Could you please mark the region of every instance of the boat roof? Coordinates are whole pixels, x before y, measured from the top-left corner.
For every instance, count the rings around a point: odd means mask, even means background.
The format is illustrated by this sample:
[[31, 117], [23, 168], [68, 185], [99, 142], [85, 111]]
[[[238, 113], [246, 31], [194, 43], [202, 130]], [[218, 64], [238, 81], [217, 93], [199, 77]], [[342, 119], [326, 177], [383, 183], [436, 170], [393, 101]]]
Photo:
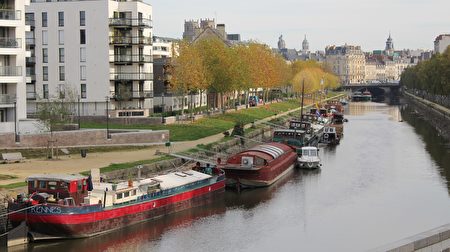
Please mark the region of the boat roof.
[[[136, 187], [149, 185], [150, 186], [159, 184], [162, 190], [168, 189], [184, 185], [197, 181], [199, 181], [213, 177], [210, 175], [206, 174], [192, 170], [188, 170], [186, 171], [173, 172], [166, 174], [157, 176], [133, 181], [133, 187], [129, 187], [128, 181], [124, 181], [116, 184], [117, 186], [116, 191], [119, 191], [129, 189], [136, 189]], [[106, 190], [104, 189], [112, 190], [112, 183], [100, 183], [95, 189]]]
[[301, 147], [302, 150], [316, 150], [319, 148], [312, 146], [304, 146], [306, 147]]
[[305, 131], [304, 130], [296, 129], [298, 130], [292, 129], [275, 129], [274, 132], [290, 132], [295, 133], [293, 132], [300, 133], [305, 133]]
[[262, 144], [249, 149], [249, 151], [259, 151], [268, 154], [274, 158], [275, 159], [284, 154], [285, 151], [279, 147], [269, 144]]
[[45, 181], [60, 181], [69, 182], [84, 179], [87, 177], [77, 174], [35, 174], [37, 175], [32, 175], [28, 177], [27, 177], [26, 181], [32, 181], [36, 180]]

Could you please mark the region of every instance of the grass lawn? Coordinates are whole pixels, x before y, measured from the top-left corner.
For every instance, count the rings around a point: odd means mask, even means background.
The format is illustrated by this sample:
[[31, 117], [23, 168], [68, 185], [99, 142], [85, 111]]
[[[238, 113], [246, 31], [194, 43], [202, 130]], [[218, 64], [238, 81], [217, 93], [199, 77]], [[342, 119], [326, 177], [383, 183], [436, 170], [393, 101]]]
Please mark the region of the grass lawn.
[[18, 183], [14, 183], [5, 185], [0, 185], [0, 188], [3, 189], [12, 189], [26, 186], [28, 184], [25, 182], [16, 182]]
[[[252, 108], [235, 111], [200, 119], [190, 124], [153, 125], [145, 125], [141, 124], [129, 125], [124, 125], [110, 124], [110, 129], [136, 129], [159, 130], [170, 130], [170, 141], [188, 141], [195, 140], [212, 135], [220, 133], [232, 128], [236, 123], [241, 122], [245, 124], [271, 116], [283, 112], [293, 109], [299, 106], [298, 100], [289, 100], [279, 103], [269, 104], [255, 108]], [[81, 128], [106, 128], [106, 124], [102, 123], [82, 123]]]

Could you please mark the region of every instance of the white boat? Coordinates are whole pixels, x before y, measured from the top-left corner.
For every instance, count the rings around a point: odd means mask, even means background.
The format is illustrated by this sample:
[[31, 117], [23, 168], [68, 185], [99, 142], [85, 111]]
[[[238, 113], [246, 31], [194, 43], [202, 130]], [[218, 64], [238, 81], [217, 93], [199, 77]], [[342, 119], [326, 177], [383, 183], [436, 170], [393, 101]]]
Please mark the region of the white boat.
[[298, 159], [298, 163], [300, 167], [300, 168], [313, 169], [319, 168], [321, 166], [320, 161], [321, 161], [318, 154], [319, 150], [317, 147], [311, 146], [301, 147], [301, 155]]

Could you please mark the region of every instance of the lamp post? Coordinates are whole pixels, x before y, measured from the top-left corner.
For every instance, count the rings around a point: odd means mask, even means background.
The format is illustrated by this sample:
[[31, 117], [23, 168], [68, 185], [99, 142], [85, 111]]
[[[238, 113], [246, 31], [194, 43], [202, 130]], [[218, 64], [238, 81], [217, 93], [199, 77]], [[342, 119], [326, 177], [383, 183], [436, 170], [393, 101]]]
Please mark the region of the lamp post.
[[15, 138], [15, 142], [19, 142], [19, 136], [17, 132], [17, 96], [14, 100], [14, 126]]
[[105, 97], [106, 101], [106, 115], [107, 131], [107, 139], [110, 139], [111, 138], [109, 130], [109, 97], [107, 96]]
[[80, 99], [81, 99], [80, 95], [78, 95], [77, 104], [78, 110], [77, 108], [78, 116], [78, 130], [80, 130]]
[[162, 118], [161, 116], [162, 120], [162, 123], [164, 123], [164, 114], [165, 110], [164, 97], [164, 90], [161, 95], [162, 103], [162, 111], [161, 109], [162, 113]]

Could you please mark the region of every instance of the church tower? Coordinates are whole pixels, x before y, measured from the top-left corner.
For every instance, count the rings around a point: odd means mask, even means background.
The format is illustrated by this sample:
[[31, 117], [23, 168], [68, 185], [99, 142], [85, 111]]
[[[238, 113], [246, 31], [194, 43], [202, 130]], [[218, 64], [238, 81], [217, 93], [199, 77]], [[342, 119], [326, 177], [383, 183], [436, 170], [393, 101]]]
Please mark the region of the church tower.
[[306, 35], [305, 33], [304, 39], [302, 43], [302, 52], [305, 53], [309, 51], [309, 42], [307, 40]]
[[278, 43], [278, 49], [281, 50], [286, 48], [286, 45], [282, 35], [280, 35]]
[[389, 36], [386, 42], [385, 53], [386, 55], [391, 56], [394, 54], [394, 46], [393, 41], [391, 37], [391, 35], [389, 32]]

